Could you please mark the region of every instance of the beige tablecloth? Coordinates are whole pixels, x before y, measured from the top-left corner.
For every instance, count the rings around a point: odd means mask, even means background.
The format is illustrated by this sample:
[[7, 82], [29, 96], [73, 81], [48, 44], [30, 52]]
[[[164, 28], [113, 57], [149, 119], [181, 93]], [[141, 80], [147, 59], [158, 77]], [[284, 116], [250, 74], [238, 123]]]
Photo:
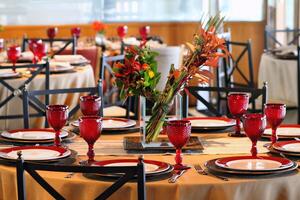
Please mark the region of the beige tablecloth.
[[[199, 175], [193, 168], [187, 171], [175, 184], [170, 184], [167, 179], [146, 182], [147, 200], [195, 200], [286, 200], [296, 200], [300, 199], [300, 194], [299, 190], [300, 186], [300, 176], [298, 172], [289, 175], [274, 177], [266, 177], [262, 178], [254, 177], [243, 178], [235, 177], [230, 177], [228, 182], [223, 181], [211, 176]], [[41, 175], [55, 188], [64, 195], [66, 199], [86, 200], [93, 199], [102, 191], [113, 183], [104, 181], [88, 179], [79, 173], [75, 174], [72, 178], [64, 178], [68, 173], [57, 173], [41, 172]], [[227, 134], [194, 134], [206, 141], [216, 140], [214, 147], [210, 147], [206, 146], [206, 149], [214, 148], [213, 152], [188, 155], [184, 155], [183, 162], [190, 165], [199, 164], [203, 166], [206, 161], [215, 158], [227, 156], [233, 154], [224, 154], [224, 145], [229, 144], [228, 148], [235, 148], [230, 152], [239, 152], [237, 146], [230, 146], [230, 144], [235, 144], [240, 143], [241, 151], [245, 151], [248, 147], [250, 150], [250, 142], [243, 138], [227, 138]], [[123, 158], [127, 156], [109, 155], [112, 154], [119, 154], [113, 148], [119, 148], [119, 144], [123, 137], [136, 134], [110, 135], [103, 135], [97, 143], [96, 160]], [[15, 169], [12, 167], [0, 166], [0, 199], [7, 200], [17, 199], [16, 194], [16, 182]], [[27, 199], [34, 200], [42, 200], [51, 199], [49, 195], [26, 173], [26, 183]], [[127, 183], [109, 199], [114, 200], [118, 200], [122, 199], [131, 200], [137, 199], [136, 190], [136, 185], [133, 183]], [[174, 163], [174, 155], [152, 155], [145, 155], [145, 159], [151, 159]], [[70, 148], [78, 144], [84, 148], [84, 144], [81, 138], [75, 138], [75, 144], [70, 144]], [[137, 157], [134, 155], [127, 155], [128, 158]], [[86, 149], [83, 149], [78, 153], [83, 154]], [[80, 156], [80, 159], [86, 159], [86, 156]], [[112, 146], [107, 146], [110, 142]], [[107, 148], [106, 152], [103, 147]], [[213, 155], [216, 153], [221, 155]]]
[[288, 60], [278, 59], [273, 56], [269, 54], [264, 53], [261, 58], [259, 69], [258, 80], [258, 87], [261, 88], [263, 87], [263, 82], [266, 81], [268, 82], [268, 97], [270, 101], [284, 103], [288, 106], [293, 107], [298, 105], [297, 94], [297, 60]]
[[[93, 71], [91, 66], [87, 64], [87, 66], [75, 68], [75, 71], [69, 73], [51, 74], [50, 77], [50, 89], [78, 88], [83, 87], [94, 87], [95, 83]], [[50, 95], [50, 104], [63, 104], [67, 105], [71, 108], [77, 105], [79, 99], [80, 93], [76, 93], [72, 94], [68, 94]], [[0, 115], [23, 114], [22, 105], [22, 101], [19, 97], [14, 97], [9, 103], [0, 109]], [[23, 120], [0, 120], [0, 130], [14, 129], [19, 128], [23, 128]], [[45, 90], [45, 75], [38, 75], [28, 86], [28, 90]], [[34, 118], [30, 120], [30, 127], [44, 127], [44, 120], [40, 118]], [[28, 78], [20, 78], [18, 79], [14, 79], [6, 80], [10, 85], [16, 88], [24, 82]], [[11, 94], [9, 90], [0, 85], [0, 97], [1, 101]]]

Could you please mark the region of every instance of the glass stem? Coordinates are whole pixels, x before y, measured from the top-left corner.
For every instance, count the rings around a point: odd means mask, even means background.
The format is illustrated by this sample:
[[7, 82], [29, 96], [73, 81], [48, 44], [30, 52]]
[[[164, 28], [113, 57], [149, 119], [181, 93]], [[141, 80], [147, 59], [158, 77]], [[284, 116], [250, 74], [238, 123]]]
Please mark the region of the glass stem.
[[256, 157], [257, 155], [257, 141], [253, 142], [252, 140], [252, 144], [251, 153], [253, 157]]
[[278, 138], [277, 139], [277, 135], [276, 132], [277, 128], [273, 128], [272, 131], [271, 142], [272, 144], [276, 143]]
[[58, 132], [57, 130], [55, 134], [55, 138], [54, 142], [55, 146], [60, 146], [61, 144], [60, 133], [60, 129]]
[[94, 153], [94, 144], [88, 144], [88, 154], [87, 152], [88, 160], [89, 164], [90, 162], [94, 162], [95, 161], [94, 158], [95, 154]]
[[182, 165], [182, 159], [181, 152], [181, 148], [177, 149], [176, 150], [176, 154], [175, 159], [176, 165]]
[[240, 125], [240, 118], [236, 118], [236, 125], [235, 130], [235, 134], [240, 135], [241, 134], [240, 130], [241, 132]]

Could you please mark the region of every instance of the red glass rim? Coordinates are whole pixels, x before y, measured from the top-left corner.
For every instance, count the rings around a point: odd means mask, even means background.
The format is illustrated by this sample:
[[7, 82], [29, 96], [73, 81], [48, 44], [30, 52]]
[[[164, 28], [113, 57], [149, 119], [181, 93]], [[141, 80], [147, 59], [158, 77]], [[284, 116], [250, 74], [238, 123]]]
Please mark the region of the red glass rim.
[[48, 110], [68, 110], [68, 106], [66, 105], [47, 105], [46, 108]]
[[167, 126], [191, 126], [191, 122], [188, 120], [169, 120], [171, 121], [167, 121]]
[[244, 114], [242, 118], [247, 120], [251, 120], [262, 119], [260, 120], [265, 119], [266, 119], [266, 115], [265, 114], [257, 113], [248, 113]]
[[94, 95], [87, 95], [85, 96], [80, 96], [80, 101], [100, 101], [101, 99], [101, 97]]
[[85, 120], [91, 120], [100, 121], [98, 122], [102, 121], [102, 117], [94, 115], [92, 116], [82, 116], [79, 118], [79, 122], [81, 122]]
[[228, 96], [228, 97], [233, 96], [240, 97], [238, 96], [245, 97], [249, 97], [249, 94], [248, 93], [240, 92], [231, 92], [233, 93], [229, 93]]
[[263, 105], [266, 107], [264, 108], [268, 107], [275, 108], [282, 108], [280, 107], [286, 108], [286, 104], [280, 103], [267, 103]]

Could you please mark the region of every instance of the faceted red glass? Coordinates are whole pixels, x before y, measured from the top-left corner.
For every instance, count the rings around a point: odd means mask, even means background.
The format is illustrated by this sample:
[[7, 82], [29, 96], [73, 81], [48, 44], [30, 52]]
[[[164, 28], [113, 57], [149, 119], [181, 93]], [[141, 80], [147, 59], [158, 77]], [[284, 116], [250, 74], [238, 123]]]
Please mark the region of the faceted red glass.
[[51, 27], [47, 29], [47, 35], [49, 39], [53, 40], [56, 36], [58, 32], [58, 28], [56, 27]]
[[85, 116], [98, 115], [100, 111], [101, 103], [101, 97], [100, 97], [93, 95], [90, 95], [86, 96], [81, 96], [80, 99], [80, 107], [81, 111]]
[[282, 122], [283, 121], [286, 114], [286, 106], [285, 104], [273, 103], [267, 103], [269, 104], [265, 104], [265, 108], [264, 111], [267, 118], [267, 121], [269, 125], [272, 129], [272, 134], [271, 139], [273, 145], [277, 140], [277, 136], [276, 131], [278, 127]]
[[147, 40], [147, 38], [150, 33], [150, 26], [144, 26], [140, 28], [139, 31], [140, 34], [143, 41]]
[[241, 135], [240, 128], [240, 119], [243, 114], [245, 114], [248, 108], [249, 100], [249, 95], [246, 93], [232, 93], [228, 95], [227, 100], [228, 107], [231, 114], [236, 120], [236, 126], [235, 135], [237, 136]]
[[80, 136], [87, 142], [88, 146], [88, 152], [87, 154], [89, 163], [95, 161], [94, 158], [94, 144], [99, 138], [101, 134], [102, 126], [102, 121], [101, 117], [97, 116], [82, 116], [79, 120], [79, 122]]
[[71, 35], [76, 37], [78, 39], [80, 37], [81, 31], [80, 27], [75, 27], [71, 28]]
[[55, 143], [56, 146], [60, 146], [60, 136], [59, 138], [60, 132], [61, 130], [66, 123], [68, 118], [68, 106], [64, 105], [48, 105], [46, 108], [46, 112], [47, 120], [51, 127], [55, 130], [56, 134], [54, 143]]
[[169, 140], [174, 146], [176, 149], [176, 154], [175, 159], [176, 163], [174, 166], [175, 170], [180, 170], [190, 168], [188, 167], [183, 165], [182, 162], [181, 150], [183, 146], [187, 143], [190, 137], [191, 131], [191, 122], [187, 120], [172, 120], [167, 122], [166, 130]]
[[37, 57], [38, 61], [41, 61], [44, 56], [46, 56], [47, 50], [47, 45], [46, 47], [45, 43], [39, 42], [36, 44], [36, 48], [35, 53]]
[[123, 26], [118, 26], [117, 31], [118, 36], [121, 38], [122, 41], [126, 35], [128, 31], [128, 27], [125, 25]]
[[15, 72], [16, 72], [15, 65], [19, 58], [20, 58], [21, 54], [21, 50], [20, 46], [15, 45], [10, 47], [7, 50], [7, 56], [9, 60], [13, 63], [13, 68], [11, 69]]
[[256, 145], [259, 138], [260, 138], [264, 131], [266, 127], [266, 117], [264, 114], [254, 113], [249, 113], [243, 115], [242, 119], [244, 130], [247, 136], [251, 140], [252, 144], [251, 152], [252, 156], [256, 157], [257, 155], [257, 149]]

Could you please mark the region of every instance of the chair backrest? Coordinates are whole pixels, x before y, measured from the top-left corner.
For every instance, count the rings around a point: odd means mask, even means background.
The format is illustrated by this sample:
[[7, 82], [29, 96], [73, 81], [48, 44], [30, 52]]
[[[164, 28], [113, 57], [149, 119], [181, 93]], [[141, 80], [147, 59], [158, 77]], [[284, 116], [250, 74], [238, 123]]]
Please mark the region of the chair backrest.
[[[46, 106], [50, 104], [49, 103], [47, 104], [43, 103], [38, 97], [39, 96], [46, 96], [62, 94], [83, 93], [93, 94], [97, 94], [102, 97], [101, 81], [99, 80], [97, 85], [96, 87], [78, 88], [57, 89], [39, 90], [35, 90], [29, 91], [25, 89], [23, 92], [23, 100], [24, 128], [29, 128], [29, 118], [32, 117], [45, 117], [46, 115]], [[80, 107], [79, 103], [69, 111], [69, 115], [68, 118], [69, 118], [76, 114]], [[34, 109], [37, 113], [29, 113], [29, 105], [30, 103], [34, 105], [35, 105]], [[46, 122], [45, 126], [47, 127], [48, 126], [47, 119]]]
[[145, 172], [143, 158], [139, 157], [137, 166], [103, 167], [93, 166], [57, 165], [54, 166], [50, 164], [40, 163], [27, 162], [23, 160], [21, 156], [21, 152], [18, 152], [18, 158], [16, 166], [17, 176], [18, 200], [24, 200], [26, 199], [24, 171], [28, 172], [29, 175], [42, 187], [55, 199], [60, 200], [66, 199], [43, 178], [37, 171], [62, 172], [86, 173], [107, 174], [111, 174], [116, 173], [123, 175], [118, 179], [109, 187], [96, 198], [96, 200], [104, 200], [108, 198], [125, 184], [130, 181], [135, 179], [137, 180], [138, 200], [146, 200], [145, 177]]
[[[12, 86], [12, 84], [7, 80], [9, 79], [0, 78], [0, 85], [7, 89], [10, 93], [6, 98], [1, 101], [0, 102], [0, 109], [8, 104], [15, 97], [19, 97], [22, 101], [24, 89], [25, 90], [27, 90], [29, 84], [40, 74], [44, 74], [45, 78], [45, 90], [49, 90], [50, 78], [49, 64], [47, 60], [45, 63], [39, 64], [34, 64], [16, 65], [15, 68], [18, 69], [31, 69], [32, 71], [28, 78], [24, 78], [23, 82], [16, 87]], [[24, 118], [24, 112], [23, 114], [9, 115], [4, 115], [0, 116], [0, 119], [17, 119]], [[0, 66], [1, 69], [12, 69], [12, 66], [8, 66], [6, 65], [4, 66]], [[45, 99], [44, 103], [48, 104], [49, 100], [48, 94], [45, 98]], [[36, 105], [35, 105], [30, 102], [29, 105], [31, 107], [36, 108]], [[20, 81], [23, 80], [23, 79], [20, 79]]]
[[62, 53], [68, 46], [71, 46], [73, 56], [74, 55], [76, 54], [76, 48], [77, 42], [76, 37], [68, 38], [56, 38], [52, 39], [46, 38], [40, 39], [42, 38], [28, 38], [24, 37], [22, 43], [22, 52], [26, 51], [26, 47], [27, 47], [29, 41], [32, 40], [39, 40], [39, 39], [43, 41], [44, 42], [49, 42], [51, 47], [54, 41], [55, 42], [60, 42], [64, 43], [62, 47], [61, 47], [57, 50], [54, 53], [53, 51], [51, 55], [52, 59], [55, 55], [58, 55]]
[[[291, 45], [293, 44], [298, 45], [298, 41], [300, 36], [300, 29], [288, 29], [290, 28], [282, 29], [272, 29], [271, 27], [267, 26], [265, 27], [264, 36], [264, 46], [265, 50], [269, 50], [274, 48], [277, 45], [281, 46], [286, 45]], [[285, 44], [277, 38], [277, 34], [281, 34], [281, 33], [286, 35], [283, 37], [287, 37], [285, 39], [287, 40]]]
[[236, 88], [216, 87], [212, 87], [192, 86], [186, 87], [186, 88], [183, 94], [183, 117], [187, 117], [188, 115], [188, 94], [190, 94], [195, 97], [202, 103], [206, 106], [208, 113], [208, 114], [216, 116], [221, 116], [225, 114], [228, 114], [227, 103], [226, 106], [225, 112], [221, 110], [221, 108], [213, 102], [205, 99], [199, 95], [200, 90], [201, 91], [205, 91], [221, 93], [228, 95], [228, 93], [235, 92], [239, 92], [248, 93], [250, 94], [250, 98], [249, 102], [251, 103], [252, 107], [253, 108], [249, 109], [252, 113], [257, 111], [256, 106], [256, 101], [261, 95], [262, 97], [262, 102], [261, 106], [263, 106], [259, 110], [263, 112], [263, 107], [267, 100], [267, 84], [265, 81], [263, 88], [259, 89], [255, 88], [245, 87]]
[[[252, 56], [251, 43], [249, 40], [246, 42], [242, 42], [226, 41], [226, 44], [228, 49], [233, 49], [234, 47], [234, 52], [238, 52], [237, 53], [227, 58], [222, 58], [222, 64], [224, 75], [224, 80], [219, 80], [218, 82], [218, 86], [231, 87], [250, 87], [255, 88], [254, 79], [253, 65]], [[237, 73], [241, 78], [243, 82], [238, 82], [234, 80], [233, 76], [234, 72], [238, 72]], [[245, 66], [241, 66], [241, 62], [243, 58], [247, 59], [248, 70], [245, 70]]]

